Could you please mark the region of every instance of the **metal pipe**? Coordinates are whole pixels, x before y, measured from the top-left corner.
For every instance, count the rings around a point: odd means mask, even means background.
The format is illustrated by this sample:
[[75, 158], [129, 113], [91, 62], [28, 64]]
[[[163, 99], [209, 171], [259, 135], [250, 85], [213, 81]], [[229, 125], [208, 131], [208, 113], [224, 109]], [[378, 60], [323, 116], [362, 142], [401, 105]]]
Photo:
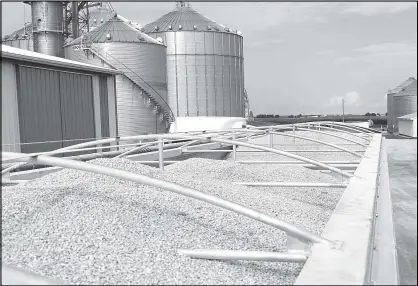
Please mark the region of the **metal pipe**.
[[[182, 186], [178, 184], [118, 169], [96, 165], [89, 163], [41, 155], [28, 158], [20, 158], [31, 163], [56, 166], [73, 169], [105, 175], [146, 185], [159, 188], [176, 193], [214, 205], [248, 217], [274, 227], [286, 232], [302, 241], [309, 242], [334, 244], [329, 240], [268, 215], [252, 209], [227, 200], [186, 187]], [[246, 143], [238, 142], [241, 144], [248, 144]]]
[[178, 253], [185, 256], [196, 259], [224, 260], [238, 260], [261, 261], [284, 262], [293, 262], [302, 263], [306, 261], [308, 257], [308, 255], [304, 253], [280, 253], [272, 252], [250, 251], [242, 251], [222, 250], [200, 249], [179, 249]]
[[[233, 161], [236, 161], [236, 149], [237, 149], [235, 144], [233, 144]], [[236, 140], [236, 135], [234, 132], [232, 138], [235, 142]]]
[[378, 131], [378, 130], [370, 128], [359, 126], [352, 124], [348, 123], [334, 122], [330, 122], [333, 123], [335, 125], [348, 126], [352, 127], [357, 128], [364, 131], [365, 130], [370, 131], [368, 132], [364, 132], [367, 134], [371, 134], [373, 137], [373, 134], [380, 133], [382, 133]]
[[130, 154], [140, 150], [142, 149], [156, 144], [156, 142], [152, 142], [148, 144], [144, 144], [135, 148], [133, 148], [121, 154], [116, 156], [116, 158], [122, 158]]
[[18, 268], [9, 266], [2, 263], [2, 285], [66, 285], [61, 281], [59, 281], [44, 277], [30, 272], [24, 271]]
[[320, 123], [319, 126], [323, 125], [323, 124], [337, 127], [342, 128], [344, 128], [348, 130], [354, 131], [361, 134], [371, 137], [373, 136], [373, 133], [369, 132], [366, 132], [360, 129], [355, 127], [354, 125], [343, 124], [339, 124], [335, 122], [323, 122], [325, 123]]
[[[237, 161], [237, 163], [246, 164], [291, 164], [296, 164], [313, 166], [313, 164], [305, 164], [304, 162], [300, 161], [259, 161], [254, 160], [250, 161]], [[358, 164], [361, 162], [357, 161], [317, 161], [325, 164], [329, 165], [342, 164]]]
[[[338, 132], [350, 135], [350, 136], [354, 136], [363, 140], [367, 141], [368, 144], [371, 140], [371, 139], [366, 138], [355, 133], [349, 132], [348, 131], [339, 129]], [[320, 131], [309, 129], [309, 126], [314, 126], [318, 124], [314, 123], [311, 123], [307, 122], [309, 123], [298, 123], [294, 125], [299, 126], [308, 126], [308, 130], [318, 132]], [[333, 130], [331, 131], [336, 131], [336, 129], [331, 127], [322, 126], [322, 129]], [[357, 140], [356, 143], [357, 145]]]
[[281, 155], [298, 160], [318, 166], [322, 167], [331, 171], [333, 171], [346, 177], [352, 177], [352, 174], [350, 174], [339, 169], [308, 158], [298, 155], [286, 152], [281, 151], [277, 149], [261, 146], [256, 145], [254, 144], [237, 141], [235, 141], [217, 138], [211, 138], [212, 142], [217, 142], [231, 144], [235, 143], [239, 146], [247, 147], [256, 149], [261, 150], [269, 151], [269, 152]]
[[359, 157], [363, 157], [362, 155], [345, 148], [338, 146], [334, 144], [330, 143], [320, 140], [310, 138], [302, 136], [295, 135], [279, 132], [277, 132], [271, 131], [272, 134], [284, 136], [297, 138], [308, 141], [314, 142], [319, 144], [326, 145], [332, 147], [336, 149], [342, 150], [355, 156]]
[[159, 162], [159, 169], [163, 171], [164, 169], [164, 154], [163, 150], [164, 142], [161, 140], [158, 141], [158, 146]]
[[328, 188], [346, 188], [348, 184], [343, 184], [321, 183], [309, 183], [289, 182], [235, 182], [232, 184], [239, 185], [249, 186], [268, 187], [309, 187]]
[[[368, 146], [368, 145], [361, 143], [355, 140], [349, 139], [336, 134], [333, 134], [328, 132], [313, 130], [305, 128], [297, 127], [298, 130], [300, 130], [308, 132], [316, 133], [325, 135], [337, 138], [354, 143], [363, 147], [367, 148]], [[295, 127], [296, 129], [296, 126]]]

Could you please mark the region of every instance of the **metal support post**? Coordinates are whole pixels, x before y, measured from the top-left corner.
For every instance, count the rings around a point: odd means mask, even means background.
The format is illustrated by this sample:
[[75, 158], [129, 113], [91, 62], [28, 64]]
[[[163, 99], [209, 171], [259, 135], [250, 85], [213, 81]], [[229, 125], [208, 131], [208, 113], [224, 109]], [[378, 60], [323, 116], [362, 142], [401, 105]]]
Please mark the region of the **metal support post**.
[[[236, 144], [233, 144], [233, 160], [235, 163], [236, 159]], [[235, 142], [236, 139], [236, 134], [234, 131], [232, 138]]]
[[[296, 129], [295, 125], [292, 126], [293, 130], [293, 135], [297, 135], [295, 133]], [[295, 143], [296, 138], [294, 136], [293, 141], [294, 145]]]
[[274, 145], [273, 138], [274, 140], [272, 132], [274, 130], [271, 128], [269, 129], [270, 135], [270, 148], [274, 148]]
[[164, 143], [163, 140], [159, 140], [158, 142], [158, 146], [159, 162], [159, 168], [160, 170], [164, 170], [164, 158], [163, 147]]

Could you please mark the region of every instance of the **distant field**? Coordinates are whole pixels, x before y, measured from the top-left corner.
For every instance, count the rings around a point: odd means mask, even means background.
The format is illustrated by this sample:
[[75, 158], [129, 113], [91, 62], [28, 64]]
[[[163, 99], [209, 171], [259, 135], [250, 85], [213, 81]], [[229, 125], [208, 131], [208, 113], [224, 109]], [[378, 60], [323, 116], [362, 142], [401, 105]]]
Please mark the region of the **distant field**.
[[[299, 123], [317, 121], [331, 121], [342, 122], [342, 116], [327, 116], [325, 117], [319, 117], [321, 118], [314, 117], [310, 117], [290, 118], [286, 117], [272, 118], [255, 118], [255, 120], [252, 124], [258, 126], [276, 124], [286, 124]], [[350, 122], [366, 121], [370, 119], [374, 122], [374, 127], [387, 126], [387, 116], [363, 116], [359, 115], [357, 116], [345, 116], [344, 119], [345, 122]]]

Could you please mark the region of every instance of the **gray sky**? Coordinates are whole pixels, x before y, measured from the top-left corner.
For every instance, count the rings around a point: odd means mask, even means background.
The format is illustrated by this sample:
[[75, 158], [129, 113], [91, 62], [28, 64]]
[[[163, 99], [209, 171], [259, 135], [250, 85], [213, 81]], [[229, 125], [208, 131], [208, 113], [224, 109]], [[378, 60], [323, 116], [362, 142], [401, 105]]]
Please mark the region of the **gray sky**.
[[[346, 98], [346, 113], [361, 114], [367, 112], [386, 112], [386, 92], [411, 76], [417, 77], [417, 4], [388, 2], [374, 3], [253, 3], [200, 3], [192, 3], [192, 8], [221, 24], [242, 31], [244, 39], [245, 86], [249, 95], [251, 107], [255, 114], [265, 113], [286, 114], [313, 113], [341, 113], [341, 98]], [[126, 18], [144, 25], [156, 19], [174, 8], [174, 3], [124, 2], [112, 4], [116, 11]], [[25, 15], [26, 21], [30, 20], [30, 10], [21, 3], [3, 3], [2, 28], [3, 35], [10, 33], [22, 27]]]

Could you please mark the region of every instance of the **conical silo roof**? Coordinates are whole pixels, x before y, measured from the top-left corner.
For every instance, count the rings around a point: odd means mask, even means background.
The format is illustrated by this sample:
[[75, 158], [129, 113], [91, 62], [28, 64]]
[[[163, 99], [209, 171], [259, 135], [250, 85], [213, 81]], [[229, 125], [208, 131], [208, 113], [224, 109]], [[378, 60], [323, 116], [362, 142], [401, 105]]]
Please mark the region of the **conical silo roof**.
[[31, 38], [32, 36], [32, 25], [33, 24], [29, 23], [22, 28], [9, 34], [4, 36], [3, 41], [8, 40], [17, 39], [21, 39], [25, 37], [27, 37]]
[[415, 81], [416, 81], [415, 78], [411, 77], [410, 77], [408, 79], [399, 85], [395, 88], [388, 91], [388, 94], [395, 94], [399, 92], [403, 89], [408, 86]]
[[417, 80], [416, 80], [412, 78], [413, 80], [410, 84], [405, 87], [395, 94], [394, 96], [417, 96]]
[[157, 44], [161, 45], [161, 43], [153, 38], [139, 31], [129, 24], [119, 19], [117, 15], [116, 15], [110, 19], [103, 24], [92, 31], [85, 34], [72, 41], [67, 45], [73, 45], [78, 44], [84, 39], [88, 39], [89, 42], [96, 43], [109, 43], [113, 42], [128, 43], [148, 43]]
[[143, 27], [142, 31], [146, 33], [166, 32], [175, 31], [207, 31], [209, 30], [223, 32], [230, 32], [230, 29], [210, 19], [191, 8], [187, 5], [177, 5], [177, 7], [172, 11], [164, 15], [155, 21], [148, 24]]

